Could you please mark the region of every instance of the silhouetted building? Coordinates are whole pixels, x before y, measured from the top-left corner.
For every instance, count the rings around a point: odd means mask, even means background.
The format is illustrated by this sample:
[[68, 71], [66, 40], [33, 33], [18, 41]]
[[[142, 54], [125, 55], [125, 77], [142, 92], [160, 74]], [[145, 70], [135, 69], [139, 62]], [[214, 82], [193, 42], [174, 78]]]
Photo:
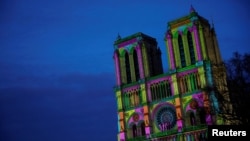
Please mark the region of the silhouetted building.
[[173, 21], [168, 22], [168, 28], [165, 35], [165, 39], [168, 58], [169, 72], [163, 72], [160, 47], [159, 49], [156, 39], [144, 34], [140, 32], [124, 38], [119, 37], [114, 43], [114, 54], [113, 58], [115, 63], [116, 81], [116, 85], [114, 89], [116, 95], [118, 110], [118, 141], [158, 140], [163, 141], [169, 140], [173, 141], [182, 140], [205, 140], [207, 137], [207, 125], [220, 124], [226, 124], [225, 121], [218, 116], [219, 104], [213, 89], [208, 91], [207, 88], [212, 88], [217, 85], [220, 91], [225, 90], [226, 76], [225, 68], [222, 61], [214, 29], [205, 18], [201, 17], [191, 6], [190, 13], [186, 16], [182, 17]]

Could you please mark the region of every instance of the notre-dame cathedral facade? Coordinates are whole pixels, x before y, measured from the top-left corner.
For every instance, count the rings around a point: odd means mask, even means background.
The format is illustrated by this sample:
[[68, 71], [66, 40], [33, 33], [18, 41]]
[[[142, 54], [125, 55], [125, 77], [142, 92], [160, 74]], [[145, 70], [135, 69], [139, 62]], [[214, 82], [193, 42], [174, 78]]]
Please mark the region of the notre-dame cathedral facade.
[[115, 65], [116, 83], [114, 90], [117, 102], [118, 126], [118, 141], [138, 141], [142, 140], [165, 141], [207, 140], [207, 125], [226, 124], [226, 121], [218, 116], [219, 104], [214, 91], [207, 88], [216, 86], [221, 91], [225, 90], [226, 76], [226, 72], [222, 60], [214, 28], [208, 23], [210, 22], [201, 16], [191, 7], [189, 14], [185, 16], [172, 21], [168, 22], [168, 28], [165, 34], [164, 38], [166, 45], [168, 65], [169, 71], [163, 72], [161, 56], [161, 51], [157, 44], [156, 39], [140, 32], [124, 38], [118, 37], [114, 44], [114, 52], [113, 57]]

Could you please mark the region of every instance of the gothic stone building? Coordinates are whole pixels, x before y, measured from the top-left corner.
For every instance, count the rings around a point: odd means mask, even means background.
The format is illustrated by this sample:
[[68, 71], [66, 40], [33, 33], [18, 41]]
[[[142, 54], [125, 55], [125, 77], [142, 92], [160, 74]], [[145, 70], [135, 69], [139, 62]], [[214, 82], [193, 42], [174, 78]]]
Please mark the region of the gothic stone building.
[[138, 141], [142, 140], [165, 141], [169, 140], [173, 141], [198, 140], [207, 140], [207, 125], [221, 124], [225, 121], [218, 116], [219, 104], [217, 99], [213, 90], [207, 91], [207, 87], [217, 86], [221, 90], [225, 89], [222, 84], [224, 84], [226, 79], [225, 67], [222, 65], [222, 61], [214, 29], [205, 18], [201, 16], [191, 7], [190, 12], [187, 16], [168, 22], [168, 28], [164, 36], [168, 58], [168, 72], [163, 72], [161, 56], [161, 51], [157, 44], [156, 39], [140, 32], [124, 38], [119, 37], [114, 43], [114, 53], [113, 57], [115, 65], [116, 79], [116, 84], [114, 88], [118, 108], [117, 112], [118, 116], [118, 141]]

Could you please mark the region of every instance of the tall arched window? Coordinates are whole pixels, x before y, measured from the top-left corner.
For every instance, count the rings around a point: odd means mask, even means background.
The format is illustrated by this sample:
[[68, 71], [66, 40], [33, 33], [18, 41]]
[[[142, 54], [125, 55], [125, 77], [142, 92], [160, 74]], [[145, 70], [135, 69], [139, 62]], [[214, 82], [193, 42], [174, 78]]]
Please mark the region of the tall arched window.
[[137, 135], [137, 128], [135, 124], [132, 126], [133, 136], [134, 137], [138, 136]]
[[190, 112], [190, 123], [191, 125], [195, 125], [196, 123], [196, 121], [195, 116], [193, 112]]
[[153, 55], [154, 57], [153, 51], [154, 51], [150, 46], [147, 50], [148, 54], [147, 58], [148, 56], [148, 61], [149, 67], [148, 65], [150, 72], [149, 71], [151, 77], [152, 76], [155, 74], [154, 71], [154, 67], [153, 62], [154, 64], [153, 59]]
[[205, 124], [206, 122], [206, 113], [204, 108], [202, 107], [203, 108], [199, 108], [198, 110], [199, 118], [201, 119], [199, 119], [201, 124]]
[[133, 55], [134, 64], [135, 72], [136, 81], [138, 81], [140, 78], [139, 66], [137, 54], [136, 50], [134, 50]]
[[141, 125], [141, 135], [144, 136], [145, 134], [145, 126], [144, 121]]
[[183, 43], [181, 35], [179, 33], [178, 39], [179, 51], [180, 55], [181, 67], [186, 67], [186, 64], [185, 55]]
[[195, 52], [193, 43], [192, 36], [190, 32], [191, 31], [188, 31], [187, 36], [188, 44], [189, 48], [189, 52], [190, 56], [191, 64], [195, 64], [196, 60], [195, 59]]
[[131, 73], [130, 69], [129, 56], [127, 52], [125, 54], [125, 63], [126, 71], [127, 83], [131, 83]]

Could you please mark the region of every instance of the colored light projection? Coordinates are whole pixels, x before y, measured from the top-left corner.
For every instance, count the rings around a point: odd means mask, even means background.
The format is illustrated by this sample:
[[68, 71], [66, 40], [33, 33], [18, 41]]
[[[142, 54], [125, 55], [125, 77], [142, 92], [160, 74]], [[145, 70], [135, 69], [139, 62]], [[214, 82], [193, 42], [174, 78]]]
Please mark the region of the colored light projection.
[[[160, 65], [161, 61], [155, 61], [152, 57], [152, 52], [157, 52], [157, 44], [154, 38], [147, 36], [140, 32], [124, 38], [119, 38], [115, 43], [115, 49], [113, 58], [115, 62], [115, 67], [117, 86], [115, 90], [117, 100], [118, 112], [118, 140], [123, 141], [140, 137], [155, 137], [164, 131], [175, 130], [181, 133], [185, 127], [197, 125], [210, 125], [215, 123], [211, 114], [212, 108], [218, 108], [218, 102], [212, 91], [210, 94], [203, 88], [213, 85], [213, 78], [211, 66], [206, 49], [207, 45], [204, 38], [206, 36], [203, 30], [199, 20], [205, 20], [200, 18], [192, 7], [189, 15], [174, 21], [168, 23], [168, 30], [165, 35], [165, 41], [167, 49], [169, 67], [169, 71], [165, 73], [154, 73], [156, 67]], [[186, 140], [192, 140], [196, 138], [197, 133], [190, 133], [185, 134]], [[199, 130], [200, 138], [205, 136], [205, 130]], [[174, 140], [179, 140], [183, 137], [177, 136], [170, 136]]]

